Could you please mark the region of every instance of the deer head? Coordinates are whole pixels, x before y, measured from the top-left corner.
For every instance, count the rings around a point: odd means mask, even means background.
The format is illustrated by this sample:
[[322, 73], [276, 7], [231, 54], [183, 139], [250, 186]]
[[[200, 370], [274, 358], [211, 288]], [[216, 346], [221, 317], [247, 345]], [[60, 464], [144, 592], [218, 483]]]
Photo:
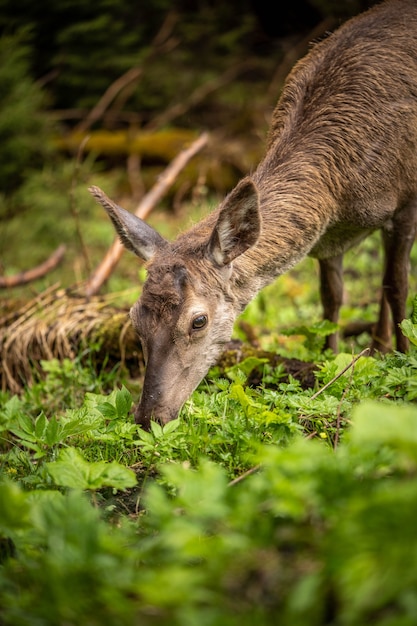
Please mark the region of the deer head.
[[231, 193], [217, 211], [204, 221], [171, 243], [141, 219], [115, 204], [96, 186], [89, 190], [107, 211], [124, 246], [146, 262], [148, 275], [140, 299], [131, 309], [130, 316], [142, 346], [146, 369], [141, 400], [135, 411], [135, 421], [148, 428], [151, 419], [165, 423], [177, 416], [182, 405], [216, 361], [226, 343], [230, 340], [235, 319], [246, 303], [242, 304], [231, 286], [233, 282], [233, 261], [256, 244], [260, 231], [260, 220], [257, 191], [251, 180], [243, 180]]

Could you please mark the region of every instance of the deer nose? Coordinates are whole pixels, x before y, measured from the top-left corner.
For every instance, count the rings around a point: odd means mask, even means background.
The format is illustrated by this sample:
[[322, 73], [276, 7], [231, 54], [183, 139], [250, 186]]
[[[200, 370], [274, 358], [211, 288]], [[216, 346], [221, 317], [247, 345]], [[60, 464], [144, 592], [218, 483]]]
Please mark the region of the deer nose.
[[144, 430], [149, 430], [151, 420], [158, 422], [163, 425], [177, 417], [178, 411], [162, 405], [158, 405], [157, 397], [153, 394], [142, 393], [141, 399], [134, 412], [135, 422], [140, 425], [141, 425]]

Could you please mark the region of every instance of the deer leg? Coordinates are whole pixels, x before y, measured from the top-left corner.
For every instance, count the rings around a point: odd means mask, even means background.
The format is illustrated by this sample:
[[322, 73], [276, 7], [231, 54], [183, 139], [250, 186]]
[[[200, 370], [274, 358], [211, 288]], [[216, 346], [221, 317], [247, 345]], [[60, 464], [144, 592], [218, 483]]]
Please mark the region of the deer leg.
[[373, 328], [372, 333], [371, 354], [373, 354], [377, 351], [384, 353], [388, 352], [391, 348], [392, 330], [390, 310], [390, 306], [388, 300], [386, 290], [383, 286], [380, 302], [379, 311], [379, 315], [377, 323]]
[[406, 303], [408, 291], [408, 279], [411, 250], [415, 239], [417, 228], [417, 198], [415, 197], [394, 215], [391, 228], [383, 230], [383, 237], [385, 256], [385, 269], [382, 290], [380, 314], [371, 348], [373, 350], [387, 351], [387, 340], [391, 333], [388, 306], [391, 310], [395, 333], [397, 350], [404, 352], [408, 349], [408, 341], [401, 331], [399, 324], [406, 316]]
[[[339, 255], [331, 258], [319, 260], [320, 276], [320, 293], [324, 319], [337, 323], [339, 318], [339, 313], [343, 300], [343, 255]], [[325, 347], [331, 349], [336, 352], [338, 343], [338, 334], [335, 333], [326, 337]]]

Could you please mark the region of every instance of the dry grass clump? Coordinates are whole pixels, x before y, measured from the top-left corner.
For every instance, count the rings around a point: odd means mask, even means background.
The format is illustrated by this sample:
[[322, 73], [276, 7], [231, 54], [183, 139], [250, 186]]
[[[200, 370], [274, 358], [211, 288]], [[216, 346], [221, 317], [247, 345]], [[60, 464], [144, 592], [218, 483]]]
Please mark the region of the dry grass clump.
[[40, 361], [57, 358], [61, 360], [65, 358], [74, 359], [81, 349], [92, 345], [99, 346], [98, 353], [114, 362], [126, 360], [126, 354], [140, 359], [140, 348], [130, 323], [127, 309], [114, 306], [113, 302], [117, 297], [117, 293], [104, 297], [95, 297], [87, 299], [62, 288], [55, 286], [46, 290], [29, 302], [22, 305], [15, 311], [7, 313], [0, 318], [0, 379], [1, 389], [17, 393], [26, 385], [32, 383], [34, 368], [40, 370]]

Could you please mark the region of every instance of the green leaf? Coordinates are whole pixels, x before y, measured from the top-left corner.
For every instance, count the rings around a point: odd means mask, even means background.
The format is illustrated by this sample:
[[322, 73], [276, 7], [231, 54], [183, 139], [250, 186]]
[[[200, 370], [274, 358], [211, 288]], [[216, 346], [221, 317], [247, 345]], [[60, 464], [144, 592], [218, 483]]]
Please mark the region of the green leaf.
[[16, 426], [11, 426], [10, 430], [15, 436], [24, 441], [34, 443], [38, 440], [35, 434], [35, 425], [31, 418], [24, 414], [20, 414], [16, 420], [17, 424]]
[[117, 416], [120, 418], [125, 418], [128, 414], [132, 405], [132, 397], [129, 391], [123, 386], [122, 389], [118, 390], [116, 394], [115, 404], [117, 412]]
[[42, 412], [35, 421], [35, 426], [34, 431], [35, 435], [38, 440], [43, 439], [45, 432], [47, 424], [47, 419], [44, 413]]
[[163, 434], [162, 426], [158, 423], [153, 421], [151, 421], [150, 425], [152, 433], [156, 440], [162, 438]]
[[17, 419], [21, 413], [22, 409], [22, 403], [21, 399], [17, 396], [12, 396], [4, 405], [3, 407], [0, 407], [0, 428], [5, 429], [9, 428], [10, 423]]
[[115, 489], [122, 490], [133, 487], [137, 484], [137, 479], [135, 473], [130, 469], [129, 469], [114, 461], [113, 462], [105, 464], [101, 471], [100, 478], [102, 482], [102, 486], [107, 486]]
[[417, 407], [412, 405], [400, 405], [396, 403], [386, 403], [371, 401], [361, 403], [354, 411], [352, 418], [353, 426], [349, 439], [353, 444], [361, 444], [365, 443], [380, 447], [386, 445], [402, 450], [409, 454], [417, 461]]
[[79, 451], [74, 448], [68, 448], [61, 451], [58, 461], [46, 464], [48, 472], [56, 484], [65, 487], [86, 490], [84, 489], [96, 490], [105, 487], [112, 487], [116, 489], [124, 489], [134, 486], [137, 482], [136, 477], [133, 471], [116, 462], [109, 463], [104, 461], [94, 462], [87, 462]]
[[54, 415], [49, 421], [48, 425], [46, 429], [45, 436], [44, 438], [46, 443], [50, 446], [55, 445], [62, 440], [63, 430], [62, 424], [58, 422]]
[[15, 533], [19, 529], [26, 526], [28, 522], [28, 515], [27, 498], [25, 493], [21, 491], [17, 484], [7, 481], [0, 483], [0, 534], [6, 535]]
[[176, 430], [177, 430], [180, 425], [180, 421], [179, 418], [172, 420], [163, 426], [163, 433], [166, 435], [170, 434]]
[[237, 383], [233, 383], [230, 387], [230, 397], [238, 401], [245, 411], [249, 408], [248, 407], [254, 405], [253, 401], [249, 398], [244, 389], [242, 385]]
[[154, 437], [153, 437], [152, 433], [151, 433], [140, 428], [138, 431], [138, 436], [141, 441], [149, 445], [154, 445], [155, 441]]
[[60, 420], [62, 427], [62, 440], [63, 440], [71, 436], [78, 435], [90, 431], [99, 426], [102, 420], [97, 415], [91, 414], [85, 414], [84, 409], [72, 412], [74, 416], [69, 418], [68, 415], [72, 415], [70, 411], [67, 411], [67, 415]]
[[417, 346], [417, 323], [413, 323], [413, 321], [409, 319], [405, 319], [400, 323], [400, 327], [403, 333], [409, 340], [413, 345]]
[[122, 389], [113, 391], [107, 398], [107, 401], [97, 404], [97, 410], [107, 419], [127, 419], [132, 403], [132, 397], [129, 391], [123, 386]]
[[117, 412], [115, 406], [114, 406], [109, 402], [105, 402], [103, 403], [98, 405], [97, 408], [100, 413], [107, 419], [113, 419], [117, 416]]

